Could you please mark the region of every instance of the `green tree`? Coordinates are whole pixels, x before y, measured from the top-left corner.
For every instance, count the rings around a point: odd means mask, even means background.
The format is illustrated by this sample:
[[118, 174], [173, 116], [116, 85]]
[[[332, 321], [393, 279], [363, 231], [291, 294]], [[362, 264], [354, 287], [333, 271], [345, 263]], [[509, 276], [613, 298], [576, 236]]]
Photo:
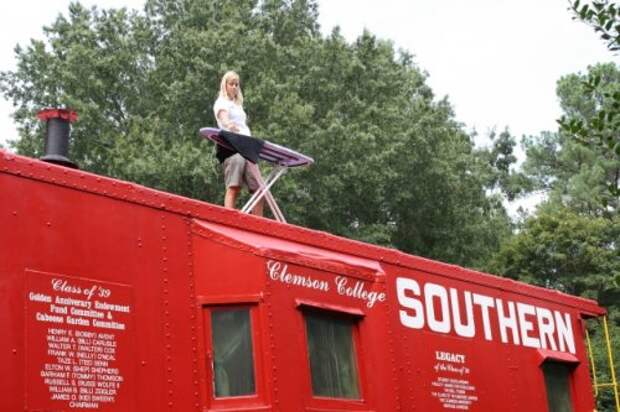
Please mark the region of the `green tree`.
[[[586, 78], [581, 79], [579, 90], [593, 104], [586, 116], [582, 113], [574, 114], [569, 112], [558, 121], [563, 132], [584, 146], [594, 147], [606, 159], [620, 159], [620, 87], [617, 77], [611, 83], [604, 73], [599, 73], [593, 69]], [[612, 53], [617, 53], [620, 49], [620, 5], [614, 1], [606, 0], [597, 0], [582, 3], [578, 0], [569, 1], [575, 17], [592, 26], [605, 42]], [[620, 196], [620, 176], [616, 175], [615, 181], [609, 182], [607, 188], [610, 194], [615, 197], [617, 201]]]
[[[617, 214], [620, 200], [614, 192], [620, 183], [620, 158], [599, 145], [582, 144], [562, 127], [558, 133], [545, 132], [536, 137], [530, 137], [524, 140], [527, 157], [524, 167], [525, 174], [531, 178], [535, 188], [548, 191], [550, 196], [572, 208], [581, 212], [599, 216], [609, 216]], [[591, 76], [598, 76], [601, 80], [599, 87], [602, 92], [620, 92], [620, 69], [613, 63], [591, 66], [586, 74], [573, 74], [565, 76], [558, 81], [557, 92], [565, 116], [574, 119], [582, 119], [586, 122], [595, 117], [608, 103], [600, 92], [593, 95], [585, 94], [583, 80]]]
[[620, 252], [617, 246], [617, 241], [620, 237], [620, 219], [617, 215], [612, 219], [584, 215], [565, 207], [548, 203], [541, 208], [537, 215], [527, 219], [518, 234], [505, 243], [502, 249], [491, 262], [490, 268], [493, 272], [541, 286], [553, 288], [570, 294], [582, 296], [594, 299], [604, 306], [620, 308]]
[[455, 120], [448, 100], [436, 101], [421, 72], [407, 53], [396, 51], [390, 42], [380, 40], [366, 31], [354, 43], [347, 43], [336, 28], [327, 38], [319, 33], [316, 2], [308, 0], [226, 1], [203, 0], [147, 0], [144, 12], [88, 9], [76, 3], [45, 30], [46, 38], [16, 49], [18, 70], [0, 74], [0, 89], [16, 104], [20, 138], [15, 144], [19, 153], [36, 156], [41, 152], [41, 125], [34, 120], [34, 112], [41, 107], [59, 104], [77, 109], [80, 116], [73, 133], [74, 145], [70, 156], [85, 169], [220, 204], [223, 192], [221, 177], [212, 152], [212, 146], [197, 137], [198, 128], [214, 124], [212, 106], [222, 73], [232, 68], [240, 73], [252, 132], [315, 157], [316, 165], [280, 181], [274, 192], [291, 222], [456, 263], [479, 266], [497, 247], [510, 230], [510, 222], [501, 204], [500, 183], [512, 160], [510, 143], [501, 149], [476, 150], [470, 137]]
[[620, 6], [616, 1], [610, 0], [596, 0], [590, 1], [570, 0], [570, 6], [576, 18], [591, 26], [607, 44], [608, 49], [613, 52], [620, 51]]

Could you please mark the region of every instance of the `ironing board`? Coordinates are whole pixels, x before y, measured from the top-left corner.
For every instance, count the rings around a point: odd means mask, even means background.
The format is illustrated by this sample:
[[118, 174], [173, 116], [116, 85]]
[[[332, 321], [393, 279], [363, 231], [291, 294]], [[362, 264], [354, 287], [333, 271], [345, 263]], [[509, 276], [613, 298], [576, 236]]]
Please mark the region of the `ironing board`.
[[[262, 198], [265, 198], [276, 220], [286, 223], [284, 216], [272, 195], [270, 189], [280, 177], [293, 167], [306, 166], [313, 164], [314, 160], [310, 157], [297, 152], [293, 150], [265, 140], [264, 139], [262, 147], [258, 153], [258, 159], [265, 161], [273, 165], [273, 169], [264, 181], [256, 163], [249, 159], [247, 166], [252, 174], [259, 183], [259, 189], [255, 191], [240, 211], [248, 214]], [[220, 134], [221, 129], [209, 127], [199, 129], [201, 136], [210, 140], [224, 148], [233, 152], [237, 152], [227, 139]], [[249, 139], [255, 139], [250, 136], [237, 135]]]

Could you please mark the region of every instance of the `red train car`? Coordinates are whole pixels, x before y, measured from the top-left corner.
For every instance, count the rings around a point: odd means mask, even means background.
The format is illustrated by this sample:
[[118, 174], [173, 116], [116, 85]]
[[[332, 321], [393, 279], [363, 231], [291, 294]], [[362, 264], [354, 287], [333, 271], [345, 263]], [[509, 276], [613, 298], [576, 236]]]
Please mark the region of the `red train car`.
[[57, 412], [62, 411], [304, 411], [308, 412], [479, 411], [593, 411], [594, 404], [584, 342], [584, 319], [605, 314], [596, 302], [387, 249], [249, 215], [132, 184], [0, 151], [0, 313], [1, 411]]

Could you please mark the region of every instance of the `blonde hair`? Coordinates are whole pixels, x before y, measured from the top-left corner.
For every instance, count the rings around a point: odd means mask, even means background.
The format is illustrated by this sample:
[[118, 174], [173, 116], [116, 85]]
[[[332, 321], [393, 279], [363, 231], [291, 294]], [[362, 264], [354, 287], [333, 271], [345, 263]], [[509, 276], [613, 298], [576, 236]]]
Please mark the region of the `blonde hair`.
[[[220, 86], [220, 90], [219, 95], [224, 98], [229, 99], [227, 92], [226, 87], [228, 81], [235, 78], [240, 81], [239, 75], [234, 71], [227, 71], [223, 76], [221, 80]], [[236, 97], [234, 101], [237, 104], [241, 106], [243, 105], [243, 95], [239, 84], [238, 92]]]

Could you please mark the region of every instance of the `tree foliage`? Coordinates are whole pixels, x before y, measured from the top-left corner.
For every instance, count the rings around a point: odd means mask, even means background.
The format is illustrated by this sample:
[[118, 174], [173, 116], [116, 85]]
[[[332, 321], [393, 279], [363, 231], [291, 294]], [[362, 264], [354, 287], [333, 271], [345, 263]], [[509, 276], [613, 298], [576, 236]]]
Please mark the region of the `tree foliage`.
[[73, 131], [72, 157], [84, 169], [217, 203], [221, 202], [223, 190], [221, 177], [209, 144], [197, 137], [198, 128], [214, 124], [212, 108], [221, 75], [230, 68], [240, 73], [253, 134], [293, 148], [316, 158], [316, 165], [280, 181], [275, 194], [291, 222], [456, 263], [478, 265], [497, 248], [501, 239], [509, 234], [509, 221], [501, 204], [500, 174], [505, 173], [512, 148], [475, 150], [472, 139], [455, 120], [447, 100], [436, 101], [422, 73], [407, 53], [396, 51], [391, 43], [366, 32], [350, 44], [335, 30], [326, 37], [319, 32], [317, 3], [309, 0], [174, 0], [147, 0], [144, 11], [86, 9], [78, 3], [71, 4], [67, 16], [59, 16], [45, 31], [47, 37], [16, 48], [17, 71], [1, 73], [0, 88], [17, 106], [15, 117], [20, 127], [20, 139], [14, 143], [19, 153], [36, 156], [41, 152], [41, 126], [33, 119], [36, 109], [57, 104], [77, 109], [80, 117]]
[[[552, 198], [580, 212], [598, 216], [611, 216], [618, 213], [620, 199], [613, 191], [618, 189], [620, 182], [620, 158], [609, 151], [603, 146], [595, 144], [583, 144], [568, 133], [561, 127], [557, 133], [545, 132], [538, 136], [524, 139], [527, 157], [523, 170], [531, 178], [535, 188], [549, 191]], [[604, 94], [620, 92], [620, 69], [613, 63], [591, 66], [586, 74], [573, 74], [565, 76], [558, 81], [557, 92], [565, 117], [578, 120], [584, 124], [597, 119], [601, 110], [605, 110], [609, 104]], [[601, 92], [590, 94], [585, 92], [584, 79], [593, 76], [601, 78], [599, 86]], [[603, 128], [605, 134], [613, 131]]]
[[551, 203], [542, 207], [538, 214], [526, 220], [518, 234], [508, 241], [492, 261], [492, 270], [512, 278], [582, 296], [597, 300], [602, 305], [620, 307], [620, 252], [616, 244], [620, 236], [620, 215], [610, 219], [583, 215], [563, 206], [559, 207]]
[[575, 17], [589, 25], [599, 34], [602, 40], [606, 42], [609, 50], [615, 52], [620, 51], [620, 6], [616, 1], [610, 0], [602, 0], [584, 1], [583, 3], [579, 0], [570, 0], [570, 7], [574, 13]]
[[[558, 120], [562, 131], [584, 146], [597, 147], [606, 159], [620, 160], [620, 87], [617, 76], [611, 82], [605, 78], [605, 73], [599, 73], [594, 69], [582, 80], [579, 86], [580, 92], [594, 104], [586, 117], [581, 113], [574, 115], [569, 113]], [[609, 50], [613, 53], [620, 51], [620, 5], [614, 1], [606, 0], [597, 0], [582, 3], [578, 0], [570, 1], [571, 8], [577, 18], [593, 27], [606, 43]], [[618, 200], [620, 196], [620, 176], [616, 175], [615, 181], [610, 181], [607, 187], [610, 194]]]

